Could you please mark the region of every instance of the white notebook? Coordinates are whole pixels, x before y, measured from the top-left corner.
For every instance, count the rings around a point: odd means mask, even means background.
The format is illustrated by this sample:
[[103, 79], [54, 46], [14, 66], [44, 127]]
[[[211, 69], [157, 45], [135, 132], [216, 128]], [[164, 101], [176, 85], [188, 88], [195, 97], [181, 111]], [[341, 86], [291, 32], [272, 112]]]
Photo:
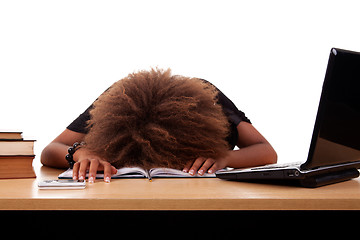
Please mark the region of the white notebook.
[[[144, 169], [137, 167], [126, 167], [117, 169], [117, 173], [111, 176], [112, 179], [125, 178], [149, 178], [147, 179], [156, 178], [190, 178], [197, 177], [214, 178], [216, 177], [215, 173], [211, 174], [205, 172], [202, 176], [196, 173], [193, 177], [189, 174], [177, 169], [165, 168], [153, 168], [148, 171]], [[69, 169], [62, 173], [57, 177], [60, 179], [72, 179], [72, 169]], [[99, 171], [96, 175], [96, 179], [104, 179], [104, 174]], [[88, 178], [88, 172], [86, 176]]]

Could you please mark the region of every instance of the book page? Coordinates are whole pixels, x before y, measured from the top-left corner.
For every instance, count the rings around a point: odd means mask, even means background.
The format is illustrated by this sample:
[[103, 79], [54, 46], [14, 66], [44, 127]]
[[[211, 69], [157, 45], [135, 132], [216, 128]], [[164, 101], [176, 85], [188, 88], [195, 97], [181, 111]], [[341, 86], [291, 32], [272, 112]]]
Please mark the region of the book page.
[[[117, 173], [110, 177], [115, 179], [118, 178], [130, 178], [147, 177], [147, 174], [144, 169], [137, 167], [125, 167], [123, 168], [117, 169]], [[73, 173], [72, 169], [69, 169], [59, 175], [58, 178], [61, 179], [72, 179], [72, 175]], [[103, 172], [97, 172], [96, 177], [98, 179], [102, 179], [105, 177], [104, 176]], [[86, 175], [86, 178], [88, 178], [88, 172]]]
[[196, 174], [193, 176], [192, 176], [188, 173], [186, 173], [182, 171], [177, 169], [167, 168], [154, 168], [149, 171], [151, 177], [190, 177], [188, 178], [194, 177], [216, 177], [216, 175], [214, 174], [205, 173], [201, 176], [201, 175]]
[[117, 168], [117, 173], [113, 175], [112, 174], [112, 178], [121, 177], [147, 177], [147, 174], [145, 170], [141, 168], [137, 167], [126, 167], [118, 169]]
[[69, 168], [69, 169], [62, 173], [57, 177], [60, 179], [69, 179], [71, 178], [72, 180], [72, 169]]

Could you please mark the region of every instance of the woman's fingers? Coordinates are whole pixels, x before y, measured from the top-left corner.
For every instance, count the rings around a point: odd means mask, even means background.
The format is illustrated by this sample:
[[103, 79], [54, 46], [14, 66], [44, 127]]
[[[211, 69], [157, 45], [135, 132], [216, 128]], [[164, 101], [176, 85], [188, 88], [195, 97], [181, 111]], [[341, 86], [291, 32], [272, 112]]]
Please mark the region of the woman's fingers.
[[73, 179], [76, 180], [78, 179], [78, 173], [80, 165], [79, 161], [78, 163], [77, 161], [73, 166]]
[[210, 158], [206, 159], [206, 160], [198, 171], [198, 174], [202, 176], [203, 174], [207, 172], [210, 167], [214, 165], [215, 161], [214, 159]]
[[193, 163], [192, 161], [189, 161], [185, 166], [183, 169], [183, 172], [188, 173], [188, 172], [191, 167]]
[[86, 176], [87, 170], [89, 170], [88, 175], [88, 179], [89, 183], [94, 183], [96, 178], [97, 171], [100, 170], [104, 170], [104, 181], [109, 183], [111, 178], [111, 175], [116, 173], [117, 169], [108, 162], [106, 161], [95, 158], [86, 158], [80, 160], [74, 164], [73, 169], [73, 179], [85, 180]]
[[104, 169], [104, 180], [106, 183], [110, 183], [110, 181], [112, 173], [112, 168], [110, 167], [112, 167], [110, 163], [103, 161], [102, 162]]
[[186, 164], [183, 170], [184, 172], [188, 172], [189, 174], [193, 176], [194, 175], [197, 173], [202, 176], [205, 173], [213, 166], [216, 161], [214, 159], [210, 158], [198, 157], [194, 162], [190, 162]]
[[91, 159], [90, 162], [89, 175], [88, 179], [89, 183], [94, 183], [96, 178], [96, 174], [98, 169], [99, 164], [99, 160], [97, 159]]
[[193, 176], [194, 174], [195, 176], [195, 174], [202, 165], [205, 162], [206, 158], [200, 157], [196, 159], [193, 163], [189, 171], [189, 174]]
[[80, 165], [78, 175], [78, 179], [81, 180], [85, 180], [86, 176], [86, 171], [88, 168], [89, 160], [87, 159], [85, 159], [79, 162]]

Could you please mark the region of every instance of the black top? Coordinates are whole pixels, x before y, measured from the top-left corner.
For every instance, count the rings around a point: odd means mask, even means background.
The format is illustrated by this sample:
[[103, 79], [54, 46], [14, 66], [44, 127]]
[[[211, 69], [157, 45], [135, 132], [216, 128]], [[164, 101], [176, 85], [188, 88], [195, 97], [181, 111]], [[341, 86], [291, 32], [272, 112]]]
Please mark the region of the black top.
[[[232, 150], [234, 148], [237, 142], [238, 136], [237, 126], [240, 122], [244, 121], [250, 123], [251, 123], [249, 119], [245, 116], [244, 112], [237, 109], [233, 102], [229, 99], [219, 90], [218, 97], [218, 102], [222, 107], [225, 114], [227, 116], [230, 123], [230, 135], [226, 138]], [[74, 132], [83, 133], [88, 133], [87, 125], [87, 121], [90, 120], [90, 110], [94, 107], [91, 105], [66, 128]]]

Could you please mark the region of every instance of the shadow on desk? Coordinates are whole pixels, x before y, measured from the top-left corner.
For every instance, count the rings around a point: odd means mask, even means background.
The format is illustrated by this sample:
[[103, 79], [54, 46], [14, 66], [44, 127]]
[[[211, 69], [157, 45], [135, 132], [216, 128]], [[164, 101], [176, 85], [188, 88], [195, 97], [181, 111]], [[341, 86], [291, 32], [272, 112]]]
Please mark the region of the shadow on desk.
[[148, 239], [173, 239], [181, 237], [189, 239], [201, 238], [212, 239], [223, 239], [236, 236], [244, 239], [248, 233], [253, 233], [252, 237], [259, 236], [267, 237], [272, 235], [277, 236], [289, 235], [289, 231], [282, 230], [295, 230], [293, 234], [309, 230], [314, 230], [322, 236], [337, 233], [353, 235], [352, 229], [357, 229], [358, 224], [356, 220], [360, 215], [360, 211], [1, 211], [2, 219], [7, 219], [6, 225], [2, 227], [3, 236], [7, 231], [18, 234], [24, 233], [26, 237], [35, 236], [48, 237], [52, 235], [51, 239], [71, 239], [75, 238], [82, 239], [89, 238], [95, 233], [101, 238], [118, 239], [129, 238], [129, 233], [132, 238], [137, 239], [144, 236]]

